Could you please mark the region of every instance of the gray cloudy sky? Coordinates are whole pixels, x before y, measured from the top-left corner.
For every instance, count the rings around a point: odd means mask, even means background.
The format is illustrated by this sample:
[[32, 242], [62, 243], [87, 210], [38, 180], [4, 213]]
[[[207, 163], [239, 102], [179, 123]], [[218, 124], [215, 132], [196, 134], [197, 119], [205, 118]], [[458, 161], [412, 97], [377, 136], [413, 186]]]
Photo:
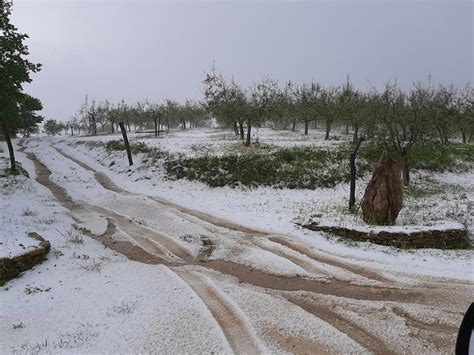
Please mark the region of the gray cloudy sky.
[[217, 69], [227, 76], [234, 75], [242, 84], [246, 85], [267, 75], [280, 81], [308, 82], [313, 79], [326, 84], [341, 84], [348, 73], [359, 88], [369, 88], [369, 82], [380, 88], [386, 80], [396, 78], [404, 88], [416, 80], [423, 80], [431, 73], [433, 82], [461, 86], [473, 78], [473, 5], [471, 1], [314, 1], [310, 2], [278, 1], [245, 2], [241, 1], [155, 1], [15, 0], [13, 11], [13, 22], [20, 30], [30, 35], [29, 44], [32, 59], [44, 64], [43, 70], [34, 76], [33, 84], [27, 87], [28, 92], [42, 100], [46, 116], [62, 120], [67, 119], [76, 112], [85, 95], [101, 100], [117, 101], [122, 98], [131, 103], [146, 98], [157, 101], [167, 98], [186, 99], [201, 99], [203, 74], [215, 62]]

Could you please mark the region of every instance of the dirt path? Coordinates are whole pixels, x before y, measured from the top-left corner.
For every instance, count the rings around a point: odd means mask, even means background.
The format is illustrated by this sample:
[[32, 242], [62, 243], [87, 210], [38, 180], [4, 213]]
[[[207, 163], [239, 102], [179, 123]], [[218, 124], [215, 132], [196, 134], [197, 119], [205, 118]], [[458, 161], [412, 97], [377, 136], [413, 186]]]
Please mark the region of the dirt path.
[[[328, 255], [286, 237], [239, 225], [202, 212], [180, 206], [159, 198], [145, 197], [154, 203], [151, 208], [164, 209], [191, 224], [211, 230], [222, 238], [233, 237], [251, 247], [272, 253], [301, 267], [311, 275], [325, 268], [327, 279], [322, 279], [320, 274], [316, 277], [284, 276], [263, 271], [243, 264], [236, 260], [209, 260], [204, 256], [191, 252], [173, 237], [133, 222], [127, 217], [111, 209], [74, 200], [64, 188], [50, 180], [51, 170], [32, 153], [28, 152], [27, 157], [33, 161], [36, 169], [38, 182], [50, 189], [54, 196], [70, 211], [73, 218], [82, 213], [94, 213], [108, 220], [108, 230], [102, 235], [89, 235], [101, 241], [104, 245], [125, 255], [131, 259], [151, 264], [166, 264], [189, 285], [204, 302], [222, 329], [230, 345], [235, 352], [256, 353], [262, 350], [254, 331], [243, 318], [242, 312], [232, 304], [201, 270], [209, 269], [228, 277], [237, 279], [242, 285], [274, 293], [328, 323], [373, 353], [394, 353], [394, 344], [401, 339], [383, 339], [374, 333], [367, 324], [348, 319], [342, 312], [317, 303], [312, 298], [296, 297], [292, 294], [304, 292], [346, 300], [348, 307], [355, 302], [368, 301], [403, 304], [411, 304], [437, 308], [439, 312], [449, 315], [453, 320], [449, 325], [446, 321], [428, 322], [417, 321], [400, 307], [393, 308], [393, 319], [403, 318], [408, 327], [417, 326], [424, 334], [412, 334], [413, 337], [441, 351], [449, 351], [455, 342], [456, 325], [462, 316], [461, 307], [469, 302], [469, 285], [452, 285], [446, 282], [441, 286], [427, 285], [423, 282], [417, 286], [402, 284], [389, 277]], [[60, 150], [55, 148], [61, 156], [74, 162], [84, 169], [93, 172], [98, 183], [108, 190], [122, 196], [143, 198], [144, 196], [131, 193], [119, 188], [106, 176]], [[334, 268], [351, 275], [375, 282], [375, 285], [355, 284], [335, 274], [327, 273], [328, 268]], [[131, 241], [117, 240], [113, 237], [117, 230], [125, 234]], [[369, 316], [383, 319], [388, 316], [380, 312]], [[311, 350], [300, 346], [300, 352]], [[396, 344], [400, 350], [404, 344]], [[456, 296], [455, 303], [449, 300]], [[188, 269], [197, 266], [195, 270]]]

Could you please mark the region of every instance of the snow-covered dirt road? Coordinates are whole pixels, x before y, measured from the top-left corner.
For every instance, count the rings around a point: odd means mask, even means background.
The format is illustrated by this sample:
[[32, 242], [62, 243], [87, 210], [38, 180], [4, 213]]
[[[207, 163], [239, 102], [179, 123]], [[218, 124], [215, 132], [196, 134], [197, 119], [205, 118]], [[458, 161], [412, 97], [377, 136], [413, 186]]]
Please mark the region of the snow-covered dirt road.
[[[263, 353], [267, 352], [324, 353], [372, 352], [377, 353], [439, 353], [452, 352], [463, 313], [471, 302], [474, 288], [471, 282], [408, 274], [400, 277], [400, 269], [393, 273], [364, 266], [364, 260], [346, 260], [289, 236], [249, 227], [199, 211], [180, 206], [159, 197], [129, 192], [115, 185], [110, 178], [79, 159], [52, 145], [50, 140], [31, 139], [23, 142], [24, 152], [29, 160], [33, 162], [37, 181], [48, 189], [67, 210], [77, 229], [111, 249], [133, 260], [156, 268], [156, 273], [173, 285], [183, 282], [200, 305], [193, 317], [203, 317], [204, 325], [213, 329], [216, 339], [225, 339], [223, 343], [202, 341], [196, 348], [196, 352]], [[149, 346], [153, 339], [142, 337], [144, 351], [154, 351]], [[141, 275], [135, 275], [135, 283], [141, 283]], [[173, 345], [180, 353], [178, 337]], [[159, 352], [172, 351], [166, 348], [155, 348]], [[176, 296], [176, 306], [180, 307], [181, 298]], [[191, 324], [199, 326], [199, 318]], [[157, 305], [161, 296], [158, 289]], [[145, 276], [142, 282], [150, 282]], [[128, 273], [124, 266], [121, 272]], [[195, 336], [192, 341], [199, 343]]]

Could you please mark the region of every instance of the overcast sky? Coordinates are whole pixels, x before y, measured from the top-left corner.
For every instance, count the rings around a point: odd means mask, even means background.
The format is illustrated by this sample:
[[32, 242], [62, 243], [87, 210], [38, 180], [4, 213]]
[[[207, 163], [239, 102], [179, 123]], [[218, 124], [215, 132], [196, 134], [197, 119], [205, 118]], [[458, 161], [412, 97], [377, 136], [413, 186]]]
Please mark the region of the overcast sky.
[[48, 117], [65, 120], [75, 113], [86, 94], [98, 100], [108, 99], [114, 102], [122, 98], [131, 103], [146, 98], [156, 102], [170, 97], [180, 100], [188, 99], [202, 99], [202, 78], [214, 61], [218, 70], [228, 77], [233, 75], [245, 86], [268, 75], [282, 82], [289, 80], [302, 83], [315, 80], [327, 85], [343, 83], [348, 74], [358, 87], [365, 89], [371, 84], [380, 88], [385, 81], [396, 78], [402, 87], [407, 87], [415, 80], [425, 80], [430, 73], [435, 83], [452, 84], [461, 87], [473, 78], [473, 6], [471, 1], [316, 1], [308, 2], [280, 1], [276, 2], [210, 1], [78, 1], [15, 0], [13, 11], [13, 22], [22, 31], [30, 35], [28, 42], [32, 59], [43, 64], [43, 70], [33, 77], [33, 83], [26, 88], [29, 93], [41, 99], [45, 107], [43, 113]]

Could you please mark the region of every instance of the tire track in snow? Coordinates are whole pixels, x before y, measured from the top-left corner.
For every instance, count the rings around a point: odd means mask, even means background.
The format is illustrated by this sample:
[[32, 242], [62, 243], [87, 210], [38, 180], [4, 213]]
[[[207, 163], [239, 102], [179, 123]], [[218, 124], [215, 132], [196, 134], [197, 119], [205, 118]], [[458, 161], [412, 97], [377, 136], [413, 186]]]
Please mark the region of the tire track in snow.
[[255, 335], [251, 326], [249, 326], [245, 318], [240, 312], [212, 282], [208, 277], [199, 272], [188, 270], [184, 268], [173, 268], [171, 269], [185, 281], [195, 292], [205, 304], [218, 323], [226, 337], [233, 351], [237, 354], [256, 354], [263, 353], [264, 349]]
[[[204, 261], [198, 260], [176, 243], [151, 230], [131, 222], [128, 218], [117, 213], [97, 206], [90, 206], [92, 212], [105, 215], [120, 227], [120, 229], [134, 239], [138, 236], [152, 239], [163, 247], [155, 250], [158, 254], [151, 254], [152, 250], [144, 250], [149, 254], [164, 258], [159, 249], [166, 249], [190, 265], [196, 265], [206, 267], [230, 276], [236, 277], [239, 281], [263, 288], [284, 291], [298, 291], [298, 290], [363, 300], [378, 300], [411, 301], [421, 300], [424, 296], [418, 291], [378, 287], [372, 287], [357, 285], [335, 279], [330, 282], [299, 277], [283, 276], [269, 274], [245, 265], [224, 260], [214, 260]], [[51, 190], [53, 194], [60, 202], [64, 202], [73, 212], [88, 212], [86, 203], [84, 208], [79, 202], [73, 201], [64, 188], [51, 181], [48, 176], [52, 173], [33, 153], [28, 153], [28, 157], [34, 162], [37, 169], [38, 181]], [[123, 250], [124, 255], [128, 256], [128, 251]], [[169, 260], [164, 264], [171, 264]]]
[[376, 354], [394, 354], [394, 352], [387, 347], [384, 342], [363, 328], [351, 321], [326, 307], [324, 307], [313, 302], [308, 302], [304, 300], [288, 297], [287, 300], [292, 303], [302, 308], [306, 311], [314, 315], [337, 329], [367, 349]]
[[[446, 296], [432, 297], [430, 291], [408, 286], [408, 289], [386, 289], [382, 287], [360, 286], [336, 280], [327, 283], [296, 277], [281, 277], [265, 273], [246, 266], [222, 260], [212, 260], [207, 262], [191, 259], [189, 255], [185, 255], [184, 260], [190, 265], [196, 265], [214, 270], [226, 275], [235, 277], [241, 282], [260, 287], [272, 289], [278, 291], [292, 291], [303, 290], [321, 294], [365, 300], [391, 301], [439, 305], [440, 300], [446, 300]], [[313, 303], [304, 301], [304, 304], [309, 312], [331, 324], [344, 333], [349, 332], [355, 332], [354, 339], [370, 349], [376, 350], [383, 348], [381, 343], [371, 333], [363, 334], [363, 330], [358, 329], [349, 321], [340, 318], [336, 319], [321, 312], [321, 308], [315, 309], [311, 312], [309, 307]], [[50, 172], [45, 165], [38, 160], [34, 154], [28, 153], [28, 158], [34, 161], [38, 173], [37, 180], [51, 190], [53, 194], [64, 206], [72, 211], [80, 211], [84, 209], [79, 202], [73, 200], [62, 187], [56, 184], [49, 179]], [[129, 224], [141, 231], [142, 228], [147, 230], [144, 238], [150, 238], [149, 230], [128, 220]], [[109, 221], [113, 226], [115, 217], [128, 218], [114, 213], [110, 215], [105, 213]], [[124, 244], [121, 252], [129, 257], [131, 249]], [[157, 243], [162, 246], [161, 236], [157, 235]], [[160, 263], [161, 259], [154, 255], [156, 259], [151, 263]], [[144, 256], [153, 255], [143, 250]], [[139, 258], [134, 260], [148, 262]], [[266, 231], [263, 235], [270, 236]], [[139, 248], [130, 243], [131, 247]], [[125, 234], [128, 228], [123, 228]], [[96, 209], [95, 213], [102, 214]], [[115, 250], [112, 243], [111, 248]], [[367, 341], [372, 338], [376, 340]], [[238, 228], [228, 228], [238, 230]]]
[[[204, 222], [221, 228], [228, 229], [251, 235], [253, 237], [263, 237], [286, 248], [288, 248], [319, 263], [326, 264], [343, 270], [350, 273], [369, 279], [386, 283], [391, 281], [376, 272], [371, 271], [342, 262], [330, 257], [322, 256], [321, 253], [316, 253], [310, 248], [301, 246], [282, 237], [263, 230], [251, 228], [193, 209], [187, 208], [158, 197], [146, 196], [150, 199], [156, 202], [173, 208], [180, 212], [179, 216], [193, 223], [194, 221], [188, 217], [190, 216], [194, 217]], [[129, 195], [139, 195], [127, 191], [119, 187], [114, 183], [103, 173], [99, 172], [83, 162], [66, 153], [59, 148], [52, 146], [57, 152], [87, 170], [93, 172], [96, 179], [99, 184], [106, 189], [117, 193]], [[284, 258], [310, 272], [314, 272], [315, 267], [302, 258], [296, 257], [288, 253], [283, 249], [277, 250], [265, 247], [259, 242], [258, 247]], [[255, 242], [253, 246], [257, 246]]]
[[331, 258], [326, 257], [321, 255], [314, 252], [313, 249], [306, 246], [304, 244], [290, 241], [280, 236], [272, 236], [268, 239], [273, 242], [281, 245], [322, 263], [328, 264], [348, 271], [357, 275], [359, 275], [369, 279], [386, 283], [390, 283], [392, 281], [377, 273], [364, 268], [340, 262]]

